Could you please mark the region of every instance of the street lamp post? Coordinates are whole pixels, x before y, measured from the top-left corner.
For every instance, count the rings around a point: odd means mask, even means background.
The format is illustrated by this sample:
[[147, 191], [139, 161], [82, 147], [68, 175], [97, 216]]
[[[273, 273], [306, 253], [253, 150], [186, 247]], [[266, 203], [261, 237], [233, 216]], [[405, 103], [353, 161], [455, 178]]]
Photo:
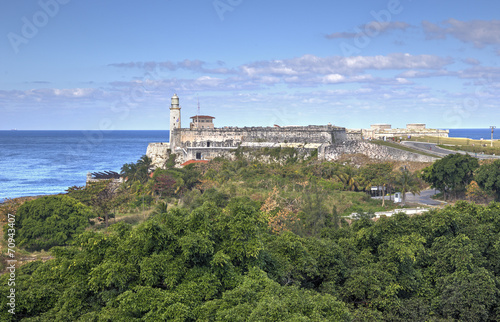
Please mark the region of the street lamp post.
[[493, 147], [493, 137], [494, 129], [497, 127], [495, 126], [490, 126], [491, 132], [491, 145], [489, 146]]

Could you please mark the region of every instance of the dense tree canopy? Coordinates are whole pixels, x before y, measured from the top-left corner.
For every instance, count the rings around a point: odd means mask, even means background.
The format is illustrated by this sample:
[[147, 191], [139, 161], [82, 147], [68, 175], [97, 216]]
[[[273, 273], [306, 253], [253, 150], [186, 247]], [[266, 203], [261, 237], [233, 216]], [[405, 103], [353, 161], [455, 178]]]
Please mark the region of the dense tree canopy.
[[497, 200], [500, 200], [500, 160], [496, 160], [489, 164], [482, 165], [477, 171], [475, 177], [478, 184], [484, 189], [491, 192], [495, 193]]
[[74, 234], [81, 233], [90, 224], [88, 219], [95, 216], [89, 208], [71, 197], [62, 195], [44, 197], [24, 203], [17, 212], [15, 225], [16, 233], [17, 246], [25, 248], [29, 250], [46, 250], [54, 246], [63, 245], [67, 244], [72, 238]]
[[[265, 214], [257, 203], [247, 198], [234, 198], [218, 206], [209, 201], [191, 211], [176, 208], [167, 212], [158, 212], [147, 221], [135, 227], [121, 222], [111, 226], [107, 232], [85, 232], [78, 237], [73, 246], [52, 248], [55, 259], [44, 262], [34, 262], [20, 267], [16, 284], [16, 317], [2, 310], [0, 319], [7, 321], [20, 318], [37, 317], [41, 320], [78, 320], [273, 321], [338, 321], [363, 320], [375, 321], [446, 320], [486, 321], [499, 319], [500, 295], [497, 281], [500, 275], [500, 204], [494, 203], [484, 206], [460, 202], [455, 206], [412, 217], [401, 214], [375, 221], [363, 218], [341, 227], [333, 225], [310, 237], [301, 237], [290, 231], [275, 233], [267, 226]], [[6, 294], [8, 275], [0, 277], [0, 292]], [[5, 307], [6, 297], [1, 297], [0, 304]]]
[[474, 172], [479, 166], [478, 160], [470, 155], [457, 154], [448, 155], [439, 160], [435, 161], [431, 166], [423, 170], [421, 174], [422, 179], [429, 183], [433, 188], [437, 188], [445, 193], [445, 198], [447, 193], [454, 193], [456, 196], [461, 193], [465, 192], [466, 186], [472, 181]]
[[[106, 183], [71, 189], [68, 196], [46, 197], [37, 205], [27, 201], [23, 216], [18, 211], [19, 233], [15, 242], [30, 248], [66, 245], [50, 249], [54, 259], [29, 263], [16, 268], [16, 316], [0, 310], [0, 320], [63, 321], [140, 321], [451, 321], [491, 321], [500, 319], [500, 203], [483, 206], [465, 202], [412, 217], [400, 213], [374, 221], [367, 214], [349, 222], [341, 216], [356, 212], [366, 214], [385, 207], [362, 191], [373, 185], [390, 185], [406, 192], [418, 192], [418, 181], [408, 168], [395, 171], [390, 163], [360, 165], [297, 161], [265, 164], [242, 159], [232, 162], [221, 159], [180, 169], [171, 168], [149, 171], [149, 160], [142, 159], [123, 168], [128, 180], [107, 203], [101, 193]], [[133, 226], [119, 220], [109, 227], [84, 231], [77, 223], [88, 223], [89, 209], [69, 196], [76, 198], [103, 214], [116, 205], [134, 207], [134, 212], [140, 212], [141, 223]], [[458, 158], [450, 161], [446, 169], [469, 169], [461, 180], [446, 184], [460, 190], [468, 181], [475, 162], [464, 167]], [[158, 201], [156, 208], [138, 210], [135, 202], [146, 199]], [[481, 187], [487, 187], [481, 176], [482, 171], [493, 173], [492, 169], [482, 167], [474, 173]], [[0, 276], [0, 293], [7, 294], [9, 275]], [[477, 198], [480, 186], [467, 185], [469, 195]], [[33, 229], [41, 235], [20, 236], [25, 227]], [[286, 154], [289, 161], [297, 158], [286, 150], [278, 150], [275, 155]], [[424, 170], [424, 177], [437, 170], [430, 167]], [[1, 297], [0, 306], [5, 307], [7, 298]], [[101, 209], [96, 200], [100, 195], [103, 201]], [[39, 222], [25, 221], [29, 217], [38, 218]], [[73, 215], [77, 209], [85, 220]], [[22, 237], [33, 244], [20, 243]], [[386, 207], [396, 207], [389, 200]], [[451, 180], [446, 173], [441, 179]]]

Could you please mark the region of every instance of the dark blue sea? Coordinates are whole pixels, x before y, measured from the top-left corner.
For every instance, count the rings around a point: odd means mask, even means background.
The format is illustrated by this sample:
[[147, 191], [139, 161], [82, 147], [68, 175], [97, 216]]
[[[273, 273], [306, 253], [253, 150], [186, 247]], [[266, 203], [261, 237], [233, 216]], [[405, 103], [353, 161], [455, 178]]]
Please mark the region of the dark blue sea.
[[[491, 129], [487, 128], [482, 128], [484, 129], [449, 129], [449, 137], [457, 137], [473, 139], [478, 140], [482, 139], [487, 140], [491, 139]], [[493, 138], [496, 139], [500, 139], [500, 128], [494, 130], [494, 134]]]
[[168, 142], [169, 131], [0, 131], [0, 202], [6, 198], [63, 193], [69, 186], [84, 186], [87, 172], [104, 171], [114, 171], [119, 172], [123, 164], [135, 162], [146, 153], [148, 142]]

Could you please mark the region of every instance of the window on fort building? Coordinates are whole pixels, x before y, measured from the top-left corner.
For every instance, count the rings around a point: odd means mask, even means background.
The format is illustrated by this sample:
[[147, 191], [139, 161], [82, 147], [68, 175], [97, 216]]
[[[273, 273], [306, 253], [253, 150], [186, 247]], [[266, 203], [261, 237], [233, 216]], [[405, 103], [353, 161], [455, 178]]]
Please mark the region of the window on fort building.
[[210, 147], [210, 142], [207, 142], [207, 147]]
[[198, 152], [196, 154], [196, 159], [201, 159], [201, 154], [202, 153]]

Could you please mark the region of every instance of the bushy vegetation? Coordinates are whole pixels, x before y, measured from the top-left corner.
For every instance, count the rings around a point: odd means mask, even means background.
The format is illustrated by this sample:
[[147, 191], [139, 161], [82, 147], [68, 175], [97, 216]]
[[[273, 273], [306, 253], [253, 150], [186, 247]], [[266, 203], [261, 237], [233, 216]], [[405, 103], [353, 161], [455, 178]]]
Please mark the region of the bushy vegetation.
[[[83, 232], [86, 227], [90, 225], [89, 219], [94, 216], [91, 212], [89, 208], [71, 197], [62, 195], [48, 196], [25, 202], [18, 210], [16, 214], [15, 228], [16, 234], [14, 238], [17, 242], [17, 246], [25, 248], [30, 251], [43, 250], [47, 250], [54, 246], [58, 246], [65, 245], [72, 240], [73, 235]], [[4, 233], [5, 239], [9, 235]], [[5, 225], [4, 230], [10, 227]]]
[[472, 201], [483, 202], [488, 199], [488, 195], [492, 196], [500, 201], [500, 160], [496, 160], [492, 162], [484, 162], [481, 166], [477, 159], [469, 155], [453, 154], [445, 157], [435, 162], [430, 166], [421, 170], [420, 177], [434, 188], [436, 188], [442, 191], [445, 199], [450, 196], [456, 199], [461, 199], [465, 197]]
[[[193, 164], [181, 169], [170, 167], [151, 171], [150, 160], [142, 158], [135, 164], [125, 165], [121, 172], [128, 178], [120, 187], [112, 187], [110, 182], [101, 182], [84, 188], [72, 187], [66, 196], [45, 197], [25, 203], [17, 211], [17, 244], [31, 249], [49, 248], [54, 259], [29, 263], [16, 268], [16, 316], [0, 310], [0, 320], [64, 321], [138, 320], [210, 321], [491, 321], [500, 319], [500, 203], [484, 206], [465, 202], [412, 217], [400, 213], [388, 218], [370, 220], [370, 212], [396, 208], [393, 203], [371, 199], [366, 192], [373, 186], [385, 186], [388, 191], [418, 192], [424, 185], [408, 167], [397, 167], [390, 163], [376, 163], [360, 166], [311, 160], [263, 164], [243, 159], [232, 161], [217, 159], [207, 164]], [[444, 176], [465, 194], [479, 196], [489, 186], [493, 192], [497, 182], [484, 174], [496, 172], [500, 164], [495, 162], [476, 167], [469, 158], [449, 157], [444, 171], [453, 165], [468, 170], [457, 180]], [[148, 216], [139, 221], [137, 215], [100, 229], [86, 229], [90, 217], [108, 216], [113, 209], [122, 210], [148, 207]], [[7, 274], [0, 277], [0, 293], [7, 294]], [[442, 166], [436, 163], [422, 172], [428, 176]], [[49, 235], [26, 237], [31, 228]], [[357, 220], [346, 220], [343, 216], [354, 212], [361, 214]], [[293, 156], [288, 150], [275, 152], [287, 155], [287, 161]], [[36, 224], [26, 221], [27, 216], [39, 220]], [[1, 297], [0, 305], [6, 307], [6, 297]]]
[[[221, 207], [209, 201], [191, 211], [177, 208], [166, 212], [159, 212], [143, 223], [133, 227], [122, 222], [111, 226], [107, 232], [85, 232], [76, 239], [73, 246], [52, 248], [55, 259], [44, 262], [34, 262], [21, 267], [16, 282], [16, 318], [35, 318], [41, 320], [97, 320], [258, 321], [348, 321], [353, 320], [390, 321], [429, 320], [437, 321], [454, 320], [483, 321], [498, 320], [500, 299], [497, 282], [500, 270], [500, 203], [482, 206], [461, 202], [455, 206], [413, 217], [401, 214], [375, 222], [366, 218], [355, 221], [350, 225], [337, 225], [334, 221], [317, 236], [303, 237], [289, 231], [276, 232], [268, 226], [266, 212], [260, 210], [257, 203], [248, 198], [233, 198]], [[8, 275], [0, 277], [0, 291], [6, 295]], [[0, 318], [5, 321], [14, 320], [13, 316], [3, 309]], [[5, 306], [6, 297], [1, 298], [0, 305]]]

